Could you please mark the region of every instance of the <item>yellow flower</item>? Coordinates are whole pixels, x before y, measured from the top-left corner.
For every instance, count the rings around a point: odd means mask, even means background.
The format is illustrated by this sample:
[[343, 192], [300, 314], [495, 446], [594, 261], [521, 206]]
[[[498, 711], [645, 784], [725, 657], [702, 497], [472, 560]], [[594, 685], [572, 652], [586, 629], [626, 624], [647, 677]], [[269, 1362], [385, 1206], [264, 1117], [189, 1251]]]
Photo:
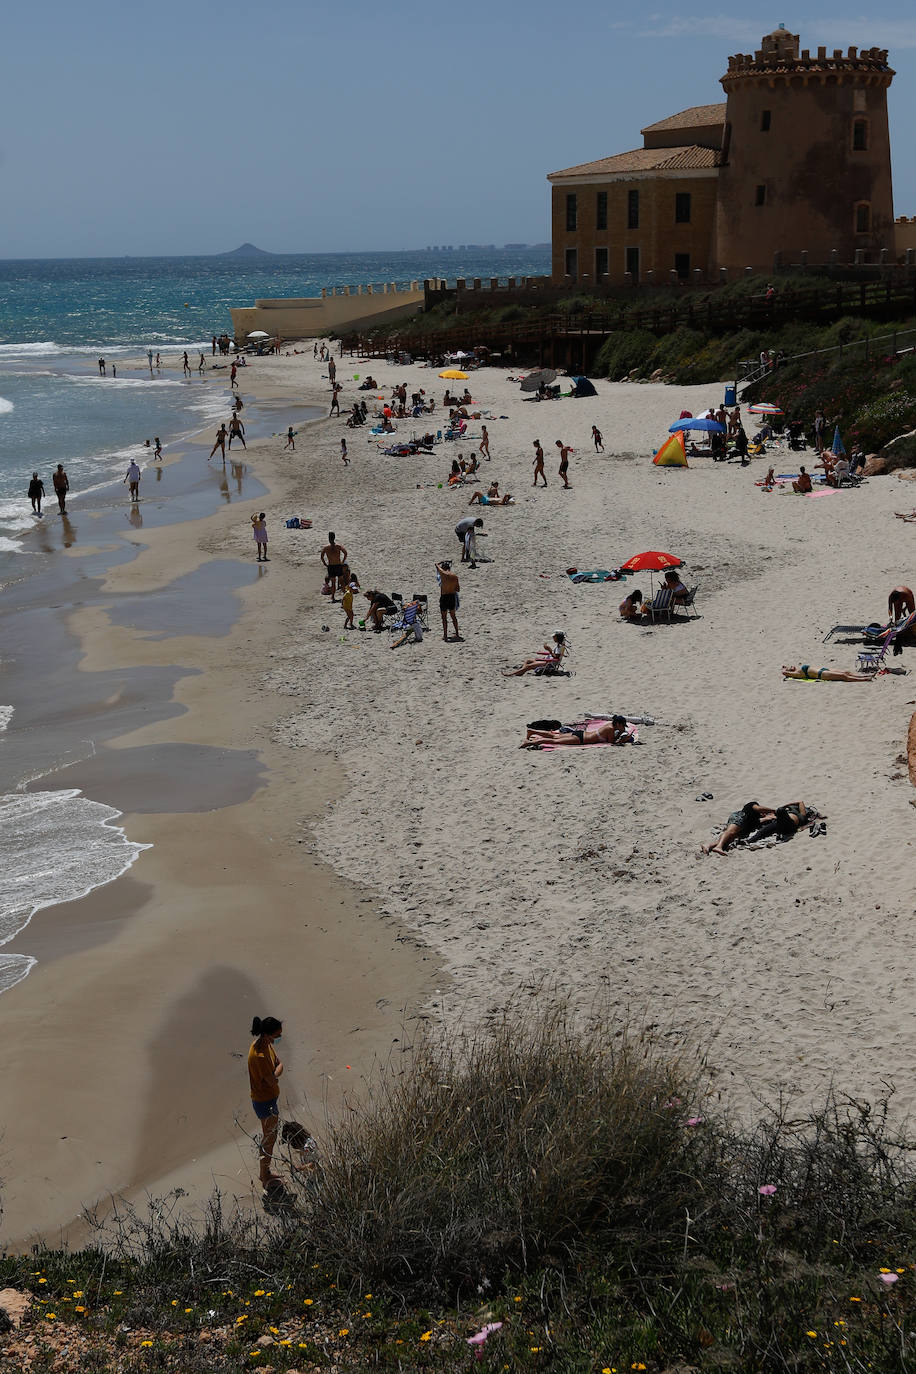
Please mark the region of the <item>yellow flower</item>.
[[248, 1320], [248, 1314], [241, 1314], [236, 1319], [236, 1324], [240, 1324], [247, 1320]]
[[40, 1278], [39, 1279], [39, 1284], [45, 1284], [47, 1283], [47, 1279], [43, 1277], [42, 1277]]
[[184, 1309], [185, 1314], [189, 1314], [194, 1310], [190, 1307], [188, 1307]]
[[113, 1290], [113, 1295], [115, 1296], [119, 1296], [123, 1295], [123, 1290]]
[[83, 1306], [77, 1305], [74, 1310], [79, 1313], [84, 1313], [87, 1309]]
[[291, 1346], [292, 1344], [291, 1340], [285, 1339], [278, 1342], [282, 1346]]
[[372, 1293], [368, 1293], [364, 1295], [366, 1300], [371, 1300], [373, 1296], [373, 1294]]
[[264, 1296], [266, 1290], [254, 1290], [254, 1297]]
[[807, 1330], [806, 1335], [813, 1338], [817, 1336], [817, 1331], [813, 1330]]
[[75, 1290], [72, 1296], [76, 1298], [80, 1298], [84, 1296], [83, 1290]]
[[903, 1274], [906, 1272], [905, 1268], [899, 1268], [894, 1271], [898, 1274]]
[[515, 1296], [513, 1300], [515, 1301], [513, 1302], [519, 1303], [523, 1301], [522, 1297], [520, 1296]]
[[139, 1343], [143, 1347], [150, 1347], [154, 1344], [152, 1340], [144, 1340]]
[[304, 1305], [313, 1305], [313, 1300], [309, 1298], [308, 1298], [304, 1300]]
[[880, 1273], [885, 1274], [892, 1272], [889, 1268], [881, 1267], [879, 1270]]
[[178, 1300], [171, 1300], [171, 1305], [173, 1306], [177, 1306], [178, 1304]]
[[533, 1346], [529, 1348], [531, 1353], [539, 1353], [542, 1347], [535, 1347]]
[[859, 1297], [852, 1296], [848, 1299], [852, 1302], [860, 1302], [863, 1300]]
[[339, 1337], [346, 1337], [349, 1333], [349, 1328], [344, 1328], [339, 1330]]
[[427, 1331], [420, 1336], [420, 1342], [426, 1342], [430, 1340], [432, 1335], [432, 1331]]
[[637, 1370], [646, 1370], [646, 1364], [639, 1362], [631, 1364], [631, 1368]]
[[56, 1320], [56, 1314], [52, 1312], [49, 1312], [45, 1314], [47, 1320]]
[[274, 1334], [279, 1334], [279, 1329], [273, 1326], [272, 1326], [268, 1329]]

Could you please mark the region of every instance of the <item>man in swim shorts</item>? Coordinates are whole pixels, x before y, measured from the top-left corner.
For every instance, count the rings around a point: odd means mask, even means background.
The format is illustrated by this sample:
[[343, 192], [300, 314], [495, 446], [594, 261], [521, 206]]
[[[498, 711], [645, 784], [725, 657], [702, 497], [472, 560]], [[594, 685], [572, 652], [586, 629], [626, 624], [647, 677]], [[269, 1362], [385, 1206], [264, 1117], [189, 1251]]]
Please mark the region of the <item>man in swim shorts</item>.
[[334, 532], [329, 532], [328, 538], [329, 542], [321, 551], [320, 557], [322, 562], [326, 567], [327, 579], [331, 587], [331, 602], [336, 602], [335, 593], [337, 589], [343, 590], [344, 569], [347, 563], [347, 551], [345, 547], [336, 543]]
[[628, 731], [626, 718], [620, 715], [614, 715], [610, 721], [591, 721], [584, 728], [569, 727], [559, 730], [540, 730], [529, 727], [526, 731], [526, 739], [519, 747], [524, 748], [539, 749], [543, 744], [574, 747], [595, 744], [609, 744], [620, 745], [630, 742], [633, 737]]
[[913, 592], [909, 587], [902, 585], [893, 589], [888, 598], [888, 615], [890, 619], [895, 621], [903, 618], [916, 610], [916, 599]]
[[453, 572], [450, 560], [444, 560], [436, 564], [436, 569], [440, 586], [439, 604], [443, 629], [443, 640], [448, 643], [448, 618], [450, 615], [454, 630], [454, 641], [462, 641], [456, 615], [460, 587], [459, 576]]
[[482, 518], [467, 517], [458, 522], [455, 528], [455, 533], [462, 545], [461, 562], [470, 562], [471, 569], [476, 569], [476, 547], [474, 537], [476, 529], [482, 528], [484, 523]]
[[736, 840], [745, 838], [764, 824], [775, 820], [776, 813], [774, 808], [763, 806], [752, 800], [739, 810], [729, 815], [726, 825], [714, 844], [701, 846], [703, 853], [709, 855], [727, 856], [727, 850]]

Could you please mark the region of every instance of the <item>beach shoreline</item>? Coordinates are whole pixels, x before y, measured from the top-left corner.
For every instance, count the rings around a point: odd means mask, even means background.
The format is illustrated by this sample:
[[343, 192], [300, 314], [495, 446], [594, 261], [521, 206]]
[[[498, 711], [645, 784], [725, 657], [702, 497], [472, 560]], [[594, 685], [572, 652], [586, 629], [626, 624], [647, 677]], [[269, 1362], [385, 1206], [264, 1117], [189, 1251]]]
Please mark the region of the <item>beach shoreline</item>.
[[[483, 510], [489, 562], [461, 570], [461, 644], [441, 642], [434, 562], [460, 553], [453, 529], [475, 489], [444, 484], [451, 457], [476, 449], [480, 437], [437, 446], [432, 457], [384, 458], [367, 432], [324, 419], [302, 427], [293, 454], [274, 436], [255, 442], [248, 458], [268, 493], [197, 521], [143, 532], [137, 557], [106, 572], [104, 594], [148, 596], [210, 560], [253, 560], [249, 510], [267, 510], [271, 561], [239, 595], [244, 610], [227, 636], [149, 636], [92, 607], [72, 615], [86, 671], [181, 665], [173, 696], [182, 712], [123, 733], [105, 747], [111, 755], [165, 745], [257, 751], [270, 783], [225, 810], [126, 814], [126, 833], [154, 845], [104, 896], [85, 899], [86, 947], [51, 952], [0, 1004], [9, 1031], [36, 991], [43, 1059], [14, 1071], [13, 1090], [39, 1098], [34, 1187], [70, 1174], [31, 1221], [27, 1187], [16, 1182], [4, 1232], [18, 1240], [65, 1225], [91, 1197], [183, 1187], [192, 1212], [215, 1184], [250, 1200], [254, 1160], [243, 1062], [250, 1014], [281, 1014], [295, 1110], [319, 1129], [323, 1107], [390, 1053], [404, 1052], [404, 1017], [485, 1020], [517, 995], [565, 997], [585, 1008], [600, 996], [708, 1064], [711, 1101], [748, 1114], [781, 1092], [810, 1104], [829, 1086], [872, 1097], [890, 1080], [906, 1112], [913, 1065], [905, 1029], [916, 1010], [916, 992], [902, 952], [914, 915], [902, 861], [913, 841], [906, 783], [895, 762], [911, 711], [909, 679], [888, 677], [867, 687], [782, 682], [781, 662], [845, 663], [855, 651], [820, 641], [833, 622], [874, 619], [908, 565], [908, 528], [892, 516], [904, 488], [890, 477], [822, 501], [759, 489], [765, 464], [655, 469], [649, 455], [681, 408], [704, 409], [720, 389], [602, 384], [592, 400], [527, 403], [499, 369], [485, 368], [468, 381], [487, 416], [493, 460], [482, 471], [516, 496], [515, 507]], [[430, 634], [392, 653], [388, 637], [343, 630], [341, 608], [320, 595], [319, 550], [333, 528], [363, 586], [430, 596]], [[668, 549], [685, 559], [701, 618], [648, 628], [619, 623], [616, 604], [635, 583], [573, 586], [565, 568], [612, 568], [642, 548]], [[828, 835], [720, 860], [700, 856], [699, 845], [748, 795], [779, 805], [799, 795], [828, 815]], [[517, 749], [528, 720], [614, 710], [654, 716], [637, 749], [533, 754]], [[296, 357], [257, 358], [246, 384], [266, 399], [328, 400], [328, 379], [309, 349]], [[386, 396], [396, 381], [441, 397], [435, 372], [338, 358], [345, 412], [367, 367]], [[573, 644], [570, 679], [501, 677], [559, 628]], [[98, 1082], [131, 1119], [122, 1142], [80, 1097]], [[89, 1046], [77, 1085], [55, 1056], [75, 1041]], [[80, 1120], [79, 1170], [63, 1141], [62, 1105]], [[549, 489], [531, 489], [533, 439], [547, 451]], [[570, 492], [557, 482], [555, 440], [573, 444]], [[25, 1144], [6, 1133], [0, 1173], [10, 1180]], [[400, 422], [399, 432], [443, 428], [441, 408], [424, 423]], [[604, 432], [607, 454], [589, 448], [592, 422]], [[97, 1137], [119, 1148], [96, 1166]], [[309, 517], [312, 529], [285, 529], [292, 515]], [[340, 463], [340, 436], [348, 437], [350, 466]]]

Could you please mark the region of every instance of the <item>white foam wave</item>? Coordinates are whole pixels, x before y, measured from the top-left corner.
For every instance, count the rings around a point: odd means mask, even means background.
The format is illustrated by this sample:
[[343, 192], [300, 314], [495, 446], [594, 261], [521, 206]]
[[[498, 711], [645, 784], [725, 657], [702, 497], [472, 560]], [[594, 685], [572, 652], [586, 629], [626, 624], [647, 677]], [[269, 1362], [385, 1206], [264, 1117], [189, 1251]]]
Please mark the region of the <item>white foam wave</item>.
[[20, 544], [17, 540], [0, 535], [0, 552], [14, 552], [18, 554], [24, 553]]
[[[50, 906], [79, 899], [123, 874], [147, 846], [130, 840], [116, 823], [122, 812], [82, 796], [78, 789], [7, 794], [0, 797], [0, 831], [4, 836], [4, 863], [0, 872], [0, 944], [5, 944], [26, 927], [36, 912]], [[0, 957], [0, 990], [23, 978], [34, 961], [24, 956]]]
[[64, 351], [57, 343], [49, 341], [30, 343], [12, 343], [0, 344], [0, 357], [9, 356], [46, 356], [60, 353]]
[[149, 378], [103, 377], [92, 374], [88, 375], [61, 372], [61, 377], [72, 384], [79, 386], [97, 386], [104, 385], [106, 389], [147, 388], [166, 387], [172, 388], [184, 386], [182, 381], [162, 378]]
[[5, 731], [14, 712], [14, 707], [11, 705], [0, 704], [0, 732]]
[[10, 989], [23, 979], [35, 964], [36, 960], [30, 956], [8, 955], [0, 955], [0, 993]]
[[14, 404], [6, 398], [0, 397], [0, 414], [5, 414], [11, 412], [14, 408]]

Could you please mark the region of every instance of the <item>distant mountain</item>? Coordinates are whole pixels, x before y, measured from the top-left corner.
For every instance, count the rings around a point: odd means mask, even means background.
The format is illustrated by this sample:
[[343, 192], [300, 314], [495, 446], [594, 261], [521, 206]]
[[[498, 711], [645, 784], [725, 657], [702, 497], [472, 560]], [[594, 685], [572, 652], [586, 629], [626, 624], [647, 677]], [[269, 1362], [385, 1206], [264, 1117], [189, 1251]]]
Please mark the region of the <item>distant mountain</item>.
[[275, 256], [275, 254], [260, 248], [247, 241], [234, 250], [229, 251], [218, 255], [228, 257], [243, 257], [247, 258], [256, 257], [264, 257]]

